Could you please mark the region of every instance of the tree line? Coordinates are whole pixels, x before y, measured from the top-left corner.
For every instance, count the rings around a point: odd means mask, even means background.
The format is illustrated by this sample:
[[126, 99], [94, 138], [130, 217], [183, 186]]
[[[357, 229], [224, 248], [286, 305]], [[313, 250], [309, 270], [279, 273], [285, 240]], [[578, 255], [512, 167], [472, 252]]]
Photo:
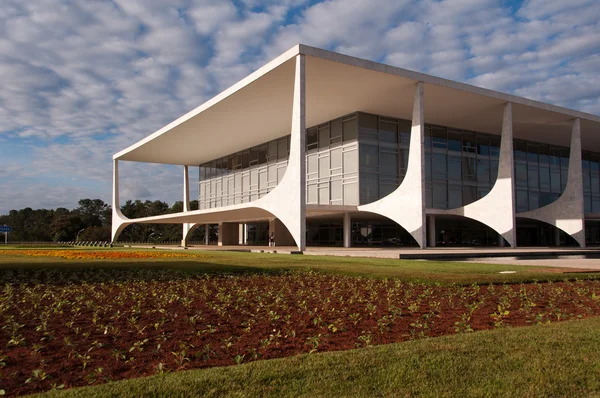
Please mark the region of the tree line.
[[[78, 208], [70, 210], [65, 208], [50, 209], [34, 209], [27, 207], [20, 210], [12, 210], [6, 215], [0, 215], [0, 225], [8, 225], [13, 229], [9, 234], [9, 241], [18, 242], [44, 242], [75, 241], [78, 237], [79, 241], [110, 241], [111, 235], [111, 224], [112, 210], [111, 206], [100, 199], [81, 199], [78, 203]], [[128, 242], [141, 242], [180, 241], [182, 237], [182, 224], [134, 224], [127, 227], [120, 235], [119, 241]], [[128, 200], [121, 208], [123, 215], [129, 218], [139, 218], [181, 212], [183, 211], [183, 201], [176, 201], [171, 207], [167, 203], [158, 200], [154, 201]], [[202, 240], [204, 233], [204, 228], [198, 228], [190, 240]], [[190, 201], [191, 210], [198, 210], [198, 201]]]

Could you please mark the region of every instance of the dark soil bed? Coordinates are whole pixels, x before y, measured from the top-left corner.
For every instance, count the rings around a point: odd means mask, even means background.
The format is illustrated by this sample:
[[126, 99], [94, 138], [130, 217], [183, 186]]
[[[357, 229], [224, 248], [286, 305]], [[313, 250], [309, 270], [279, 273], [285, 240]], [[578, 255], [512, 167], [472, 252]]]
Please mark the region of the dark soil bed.
[[335, 350], [342, 350], [414, 339], [512, 326], [523, 326], [600, 315], [600, 280], [489, 286], [436, 286], [387, 280], [327, 275], [312, 272], [225, 276], [190, 276], [162, 270], [62, 270], [58, 271], [0, 271], [0, 388], [8, 395], [19, 395], [59, 388], [66, 388], [185, 369], [237, 364], [256, 360]]

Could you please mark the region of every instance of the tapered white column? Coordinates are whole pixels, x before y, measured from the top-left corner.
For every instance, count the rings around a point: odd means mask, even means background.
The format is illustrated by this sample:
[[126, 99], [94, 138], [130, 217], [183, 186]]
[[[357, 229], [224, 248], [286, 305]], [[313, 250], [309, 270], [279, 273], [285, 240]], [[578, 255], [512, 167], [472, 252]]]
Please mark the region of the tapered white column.
[[209, 238], [209, 231], [210, 227], [209, 224], [205, 224], [205, 245], [207, 245], [208, 246], [210, 241]]
[[493, 229], [503, 238], [507, 241], [511, 248], [516, 248], [516, 235], [514, 181], [514, 165], [512, 103], [506, 103], [504, 107], [498, 168], [498, 174], [494, 185], [488, 194], [482, 198], [468, 205], [464, 206], [463, 215], [467, 217], [478, 221], [488, 226]]
[[[183, 212], [190, 212], [190, 197], [189, 178], [188, 167], [186, 164], [184, 167], [183, 190]], [[181, 245], [182, 247], [186, 247], [187, 243], [188, 232], [189, 232], [193, 225], [193, 223], [183, 223], [183, 229]]]
[[518, 216], [538, 220], [553, 225], [573, 237], [582, 248], [585, 246], [584, 206], [582, 174], [582, 157], [581, 132], [580, 119], [576, 118], [572, 124], [570, 154], [567, 184], [564, 191], [557, 200], [543, 207], [526, 212], [518, 213]]
[[480, 222], [491, 228], [507, 241], [512, 248], [516, 247], [515, 207], [514, 196], [514, 171], [512, 107], [511, 102], [504, 105], [497, 179], [489, 193], [477, 201], [455, 209], [435, 210], [435, 214], [454, 215], [466, 217]]
[[412, 123], [407, 171], [402, 182], [396, 190], [380, 200], [358, 207], [358, 211], [366, 211], [382, 215], [394, 221], [409, 232], [421, 248], [426, 248], [425, 204], [424, 167], [424, 90], [423, 81], [416, 84], [414, 95]]
[[289, 159], [283, 179], [269, 194], [255, 201], [254, 205], [268, 211], [280, 221], [288, 230], [295, 242], [299, 251], [304, 251], [306, 247], [305, 241], [306, 237], [306, 176], [305, 161], [306, 120], [305, 107], [306, 94], [305, 73], [305, 57], [302, 53], [296, 56], [296, 64], [294, 80]]
[[351, 220], [350, 213], [346, 212], [343, 217], [343, 244], [345, 248], [347, 248], [351, 247]]
[[113, 182], [112, 205], [111, 239], [112, 243], [116, 242], [120, 234], [131, 222], [126, 222], [127, 218], [123, 215], [120, 209], [119, 192], [119, 183], [118, 160], [113, 159]]

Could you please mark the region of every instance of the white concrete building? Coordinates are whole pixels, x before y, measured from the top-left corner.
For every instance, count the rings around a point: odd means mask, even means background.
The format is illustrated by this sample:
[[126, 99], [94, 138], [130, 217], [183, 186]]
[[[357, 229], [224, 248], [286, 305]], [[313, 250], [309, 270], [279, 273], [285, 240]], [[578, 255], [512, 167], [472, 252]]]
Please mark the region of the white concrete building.
[[[125, 227], [134, 223], [183, 223], [184, 242], [195, 227], [219, 224], [218, 244], [266, 244], [271, 233], [277, 245], [292, 245], [303, 251], [307, 245], [361, 246], [366, 245], [431, 247], [437, 245], [460, 246], [485, 245], [519, 246], [600, 244], [600, 201], [600, 117], [589, 114], [302, 45], [297, 45], [217, 96], [144, 139], [114, 155], [113, 219], [112, 236], [114, 242]], [[119, 211], [118, 162], [131, 161], [181, 165], [184, 178], [184, 212], [130, 220]], [[190, 210], [188, 166], [199, 166], [199, 210]]]

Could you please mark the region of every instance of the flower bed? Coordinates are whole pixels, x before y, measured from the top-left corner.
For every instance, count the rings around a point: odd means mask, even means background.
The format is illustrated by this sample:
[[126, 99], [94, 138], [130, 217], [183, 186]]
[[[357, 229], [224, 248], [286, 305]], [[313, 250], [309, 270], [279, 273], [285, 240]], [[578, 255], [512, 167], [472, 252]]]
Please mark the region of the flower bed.
[[0, 250], [0, 255], [17, 255], [39, 257], [57, 257], [72, 260], [109, 260], [132, 259], [162, 259], [185, 258], [207, 258], [207, 255], [192, 253], [164, 252], [160, 251], [91, 251], [74, 250]]
[[341, 350], [413, 339], [511, 326], [523, 326], [600, 315], [600, 280], [489, 286], [435, 286], [389, 280], [328, 275], [311, 272], [299, 272], [270, 275], [190, 276], [164, 270], [101, 270], [39, 271], [1, 271], [0, 276], [0, 387], [12, 396], [52, 389], [84, 385], [185, 369], [237, 364], [255, 360], [332, 350]]

